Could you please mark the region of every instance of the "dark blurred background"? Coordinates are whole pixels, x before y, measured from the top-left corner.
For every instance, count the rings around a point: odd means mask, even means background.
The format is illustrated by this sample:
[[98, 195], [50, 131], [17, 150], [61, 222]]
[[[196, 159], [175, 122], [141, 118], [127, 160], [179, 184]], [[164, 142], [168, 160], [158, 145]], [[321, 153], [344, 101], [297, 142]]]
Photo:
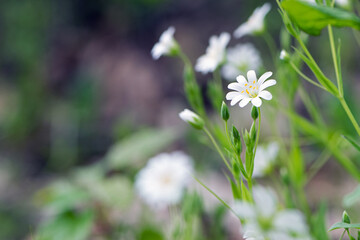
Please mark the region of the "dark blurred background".
[[[163, 127], [179, 125], [178, 112], [187, 106], [183, 93], [182, 66], [179, 61], [162, 58], [156, 62], [151, 58], [150, 51], [162, 32], [170, 26], [176, 26], [176, 38], [193, 62], [204, 53], [210, 36], [225, 31], [232, 33], [237, 26], [246, 20], [253, 10], [266, 1], [216, 0], [109, 0], [105, 1], [87, 0], [0, 0], [0, 200], [0, 239], [22, 239], [35, 231], [38, 220], [38, 213], [31, 203], [34, 192], [44, 186], [53, 178], [64, 175], [74, 167], [83, 166], [99, 161], [115, 142], [146, 126]], [[274, 4], [267, 24], [271, 33], [276, 39], [282, 24]], [[265, 63], [270, 61], [266, 47], [261, 40], [250, 38], [262, 53]], [[356, 69], [359, 63], [349, 56], [349, 69]], [[198, 73], [200, 83], [204, 83], [206, 78]]]

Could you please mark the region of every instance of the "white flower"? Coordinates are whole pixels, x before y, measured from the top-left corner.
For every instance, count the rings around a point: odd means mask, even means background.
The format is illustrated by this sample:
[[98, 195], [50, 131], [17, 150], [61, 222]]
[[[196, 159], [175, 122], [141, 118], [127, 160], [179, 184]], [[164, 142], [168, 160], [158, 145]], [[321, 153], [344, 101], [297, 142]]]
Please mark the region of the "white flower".
[[222, 73], [225, 79], [230, 80], [235, 79], [238, 75], [247, 73], [246, 72], [250, 69], [257, 71], [262, 64], [262, 60], [258, 51], [252, 44], [248, 43], [244, 44], [239, 44], [232, 48], [229, 48], [227, 52], [226, 64], [222, 67]]
[[225, 58], [226, 51], [226, 47], [228, 44], [230, 40], [230, 34], [225, 32], [218, 36], [212, 36], [209, 41], [209, 45], [207, 49], [206, 50], [206, 54], [201, 56], [197, 61], [195, 68], [196, 70], [205, 74], [209, 72], [213, 72], [216, 68], [224, 62]]
[[271, 142], [267, 147], [259, 146], [257, 149], [254, 161], [254, 169], [252, 177], [261, 177], [268, 173], [268, 171], [272, 169], [271, 168], [278, 154], [279, 150], [279, 145], [275, 142]]
[[265, 3], [264, 5], [255, 9], [253, 13], [246, 22], [241, 25], [234, 31], [234, 35], [236, 38], [240, 38], [246, 35], [250, 34], [250, 35], [254, 34], [258, 34], [263, 32], [265, 27], [264, 24], [264, 19], [268, 12], [270, 11], [271, 7], [270, 3]]
[[203, 122], [202, 118], [195, 113], [187, 109], [184, 109], [183, 111], [179, 113], [179, 117], [184, 121], [188, 123], [194, 127], [198, 129], [202, 129], [204, 125], [204, 120]]
[[240, 75], [236, 78], [237, 82], [228, 84], [228, 88], [236, 91], [232, 91], [226, 94], [226, 99], [231, 101], [232, 106], [239, 102], [239, 106], [242, 107], [246, 106], [250, 101], [255, 107], [260, 107], [262, 103], [260, 97], [266, 100], [272, 100], [272, 94], [264, 89], [268, 87], [272, 86], [276, 84], [276, 80], [273, 79], [267, 80], [272, 74], [272, 72], [267, 72], [262, 75], [259, 79], [257, 79], [255, 71], [251, 70], [247, 72], [247, 79], [242, 75]]
[[147, 164], [136, 176], [135, 187], [138, 193], [145, 202], [151, 206], [157, 208], [166, 207], [166, 206], [179, 203], [182, 197], [185, 188], [189, 182], [193, 169], [192, 162], [189, 156], [179, 151], [171, 153], [162, 153], [150, 159]]
[[350, 6], [351, 2], [348, 0], [335, 0], [335, 3], [341, 7], [346, 8]]
[[289, 58], [289, 55], [286, 50], [283, 49], [280, 53], [280, 58], [281, 60], [285, 60]]
[[246, 202], [236, 202], [233, 209], [241, 219], [245, 220], [245, 224], [243, 226], [244, 238], [248, 240], [275, 240], [310, 239], [309, 235], [309, 231], [303, 215], [300, 211], [293, 209], [289, 209], [279, 210], [276, 197], [273, 191], [264, 187], [257, 186], [253, 188], [254, 204]]
[[169, 27], [166, 31], [161, 34], [158, 44], [157, 42], [152, 49], [151, 53], [153, 58], [155, 59], [159, 59], [162, 55], [170, 55], [172, 52], [177, 50], [178, 46], [173, 36], [175, 32], [175, 28], [173, 27]]

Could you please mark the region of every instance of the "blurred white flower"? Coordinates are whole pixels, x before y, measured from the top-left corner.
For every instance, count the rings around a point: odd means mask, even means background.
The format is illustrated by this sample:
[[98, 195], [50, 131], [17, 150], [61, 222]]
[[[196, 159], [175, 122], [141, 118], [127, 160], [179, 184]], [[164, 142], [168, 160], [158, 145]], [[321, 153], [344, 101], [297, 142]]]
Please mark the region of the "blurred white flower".
[[156, 208], [162, 208], [171, 205], [176, 204], [180, 202], [185, 188], [188, 184], [193, 172], [193, 168], [192, 161], [189, 156], [179, 151], [171, 153], [162, 153], [150, 159], [147, 164], [136, 176], [135, 187], [141, 198], [149, 205]]
[[265, 3], [264, 5], [255, 9], [253, 13], [246, 22], [239, 26], [234, 32], [234, 37], [239, 38], [244, 37], [242, 36], [249, 35], [258, 34], [263, 32], [265, 27], [264, 20], [265, 16], [267, 15], [271, 8], [271, 4], [269, 3]]
[[230, 80], [235, 79], [238, 75], [247, 73], [246, 72], [250, 69], [257, 71], [262, 64], [262, 60], [258, 51], [253, 44], [248, 43], [244, 44], [239, 44], [232, 48], [229, 48], [227, 52], [226, 62], [222, 69], [222, 73], [225, 79]]
[[261, 146], [258, 147], [256, 153], [254, 161], [254, 169], [252, 177], [261, 177], [267, 174], [271, 169], [278, 154], [279, 150], [279, 145], [275, 142], [271, 142], [267, 147]]
[[272, 72], [267, 72], [262, 75], [259, 79], [257, 79], [255, 71], [251, 70], [247, 72], [247, 79], [242, 75], [240, 75], [236, 78], [237, 82], [228, 84], [228, 88], [236, 91], [232, 91], [226, 94], [226, 99], [231, 101], [232, 106], [239, 102], [239, 106], [242, 107], [246, 106], [250, 101], [255, 107], [260, 107], [262, 103], [260, 97], [266, 100], [272, 100], [272, 94], [268, 91], [264, 90], [268, 87], [272, 86], [276, 84], [276, 80], [273, 79], [267, 80], [272, 74]]
[[248, 240], [281, 240], [310, 239], [308, 227], [306, 224], [304, 216], [299, 210], [291, 209], [287, 209], [279, 210], [277, 199], [273, 191], [267, 188], [257, 186], [253, 188], [254, 204], [246, 202], [236, 202], [233, 207], [234, 210], [241, 219], [246, 220], [242, 227], [244, 234], [244, 238]]
[[230, 34], [225, 32], [220, 34], [220, 36], [212, 36], [209, 41], [209, 45], [206, 50], [206, 54], [201, 56], [197, 61], [195, 68], [196, 70], [205, 74], [209, 72], [213, 72], [216, 68], [224, 62], [225, 58], [226, 51], [226, 47], [228, 44], [230, 40]]
[[280, 53], [280, 58], [281, 60], [285, 60], [289, 58], [289, 55], [286, 50], [283, 49]]
[[173, 36], [175, 32], [175, 28], [171, 26], [165, 32], [164, 31], [160, 37], [159, 42], [154, 45], [151, 52], [153, 59], [158, 59], [163, 55], [171, 55], [172, 52], [177, 50], [178, 48], [178, 46]]
[[335, 0], [335, 3], [339, 6], [345, 8], [349, 7], [351, 5], [351, 1], [347, 0]]
[[184, 121], [188, 123], [194, 127], [198, 129], [202, 129], [204, 125], [204, 120], [203, 122], [202, 118], [195, 113], [187, 109], [184, 109], [183, 111], [179, 113], [179, 117]]

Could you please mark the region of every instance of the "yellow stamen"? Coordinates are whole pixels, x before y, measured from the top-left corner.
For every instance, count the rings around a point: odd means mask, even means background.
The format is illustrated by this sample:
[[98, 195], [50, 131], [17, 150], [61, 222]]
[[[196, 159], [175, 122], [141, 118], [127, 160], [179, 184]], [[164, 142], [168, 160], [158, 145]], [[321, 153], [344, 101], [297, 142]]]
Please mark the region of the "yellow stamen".
[[255, 85], [255, 80], [253, 82]]
[[246, 87], [248, 84], [245, 84]]
[[251, 95], [250, 94], [249, 91], [246, 89], [247, 94]]

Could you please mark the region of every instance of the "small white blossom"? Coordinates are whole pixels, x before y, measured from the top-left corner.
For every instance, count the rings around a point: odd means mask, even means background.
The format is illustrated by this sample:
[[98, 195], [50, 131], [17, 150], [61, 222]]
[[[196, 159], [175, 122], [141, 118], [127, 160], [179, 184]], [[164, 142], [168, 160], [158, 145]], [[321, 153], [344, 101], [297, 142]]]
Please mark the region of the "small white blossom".
[[271, 168], [278, 154], [279, 150], [279, 145], [275, 142], [271, 142], [267, 147], [261, 146], [257, 148], [255, 157], [254, 162], [254, 169], [252, 177], [261, 177], [265, 175]]
[[184, 109], [183, 111], [179, 113], [179, 117], [184, 121], [188, 123], [194, 127], [198, 129], [202, 129], [204, 125], [204, 120], [203, 122], [202, 118], [195, 113], [187, 109]]
[[206, 54], [201, 56], [197, 61], [195, 68], [196, 70], [205, 74], [209, 72], [212, 72], [219, 66], [224, 62], [225, 58], [226, 51], [226, 47], [228, 44], [230, 40], [230, 34], [225, 32], [221, 34], [219, 35], [221, 36], [212, 36], [209, 41], [209, 45], [206, 50]]
[[336, 0], [335, 3], [339, 6], [343, 8], [347, 8], [351, 5], [351, 1], [347, 0]]
[[272, 86], [276, 84], [276, 80], [273, 79], [267, 80], [272, 74], [272, 72], [267, 72], [262, 75], [259, 79], [257, 79], [255, 71], [251, 70], [247, 72], [247, 79], [242, 75], [240, 75], [236, 78], [237, 82], [228, 84], [228, 88], [235, 91], [227, 92], [226, 99], [231, 101], [232, 106], [239, 102], [239, 106], [242, 107], [246, 106], [250, 101], [254, 106], [259, 107], [261, 106], [262, 102], [261, 98], [268, 100], [272, 100], [272, 95], [269, 91], [265, 90], [268, 87]]
[[162, 153], [150, 159], [147, 164], [136, 176], [135, 187], [141, 198], [148, 204], [153, 207], [160, 208], [179, 203], [181, 200], [185, 188], [189, 182], [193, 169], [192, 161], [189, 156], [179, 151], [171, 153]]
[[151, 53], [153, 58], [155, 59], [159, 59], [162, 55], [170, 55], [172, 52], [177, 50], [178, 46], [173, 36], [175, 32], [175, 28], [173, 27], [169, 27], [166, 31], [161, 34], [158, 44], [157, 42], [152, 49]]
[[291, 240], [310, 239], [309, 234], [308, 226], [306, 225], [304, 216], [299, 210], [289, 209], [279, 210], [277, 199], [273, 191], [263, 187], [257, 186], [253, 188], [253, 196], [254, 202], [253, 204], [241, 201], [236, 203], [233, 208], [239, 217], [245, 221], [242, 229], [244, 233], [244, 238], [248, 240]]
[[289, 58], [289, 55], [286, 50], [283, 49], [280, 53], [280, 58], [281, 60], [285, 60]]
[[263, 32], [265, 27], [264, 20], [265, 16], [267, 15], [271, 8], [271, 4], [269, 3], [265, 3], [264, 5], [255, 9], [253, 13], [246, 22], [241, 25], [234, 31], [234, 35], [236, 38], [240, 38], [246, 35], [250, 35], [262, 33]]
[[257, 71], [262, 64], [262, 60], [261, 59], [260, 54], [253, 44], [247, 43], [245, 44], [239, 44], [232, 48], [229, 48], [227, 52], [226, 62], [222, 69], [222, 73], [225, 79], [230, 80], [234, 79], [241, 74], [245, 74], [248, 70], [252, 69]]

